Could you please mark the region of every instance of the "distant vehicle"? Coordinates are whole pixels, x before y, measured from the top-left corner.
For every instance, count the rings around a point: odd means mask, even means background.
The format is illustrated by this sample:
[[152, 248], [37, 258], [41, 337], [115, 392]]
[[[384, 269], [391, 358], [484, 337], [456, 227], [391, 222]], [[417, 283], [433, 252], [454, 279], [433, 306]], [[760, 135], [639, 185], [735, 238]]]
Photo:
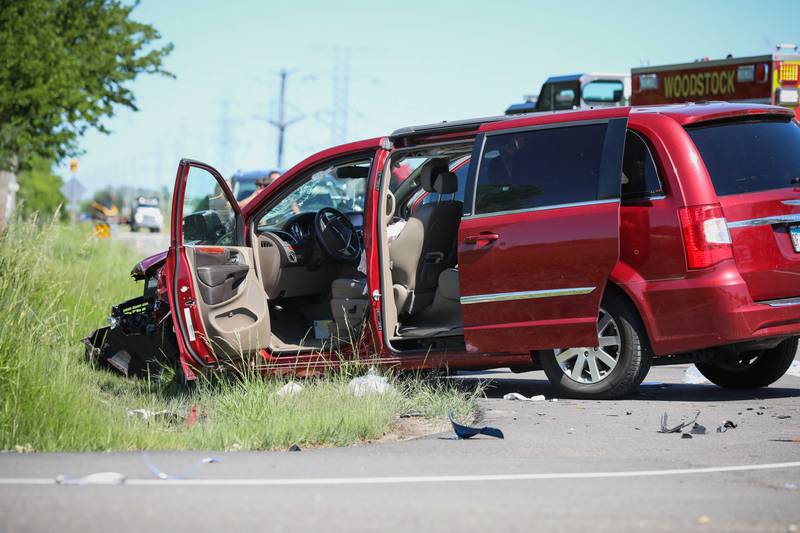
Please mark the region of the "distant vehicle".
[[135, 232], [142, 228], [146, 228], [153, 232], [160, 232], [163, 225], [163, 215], [159, 206], [159, 199], [152, 197], [139, 197], [136, 202], [132, 210], [129, 222], [131, 231]]
[[764, 55], [716, 60], [658, 66], [652, 66], [632, 69], [632, 105], [666, 104], [708, 100], [718, 100], [779, 105], [793, 109], [796, 117], [800, 118], [798, 99], [800, 56], [797, 45], [779, 45], [774, 53]]
[[524, 96], [525, 102], [512, 105], [504, 112], [509, 115], [548, 111], [618, 106], [628, 105], [631, 94], [631, 83], [629, 74], [599, 73], [584, 73], [570, 75], [549, 77], [543, 85], [539, 94], [535, 96]]
[[257, 188], [256, 181], [262, 178], [265, 179], [275, 172], [280, 173], [278, 169], [266, 169], [268, 170], [237, 171], [231, 178], [231, 185], [233, 193], [237, 201], [241, 201], [249, 197]]

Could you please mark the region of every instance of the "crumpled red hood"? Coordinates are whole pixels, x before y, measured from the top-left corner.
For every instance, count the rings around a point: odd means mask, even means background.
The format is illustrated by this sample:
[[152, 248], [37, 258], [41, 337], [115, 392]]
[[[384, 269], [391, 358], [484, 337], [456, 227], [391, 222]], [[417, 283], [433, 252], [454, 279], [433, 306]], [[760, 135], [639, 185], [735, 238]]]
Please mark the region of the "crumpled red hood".
[[163, 251], [144, 259], [134, 266], [131, 272], [131, 275], [134, 279], [139, 280], [144, 279], [151, 276], [165, 263], [168, 251]]

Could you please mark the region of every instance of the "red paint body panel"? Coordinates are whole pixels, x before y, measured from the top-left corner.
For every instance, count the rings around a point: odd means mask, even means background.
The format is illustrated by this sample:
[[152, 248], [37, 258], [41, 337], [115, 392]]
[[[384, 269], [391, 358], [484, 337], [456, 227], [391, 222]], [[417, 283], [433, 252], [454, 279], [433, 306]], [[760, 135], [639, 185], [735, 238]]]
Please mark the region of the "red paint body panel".
[[[459, 266], [462, 298], [473, 295], [592, 287], [592, 291], [587, 294], [462, 305], [466, 341], [469, 350], [479, 352], [497, 351], [501, 348], [511, 351], [564, 347], [564, 339], [574, 339], [574, 346], [594, 346], [597, 341], [596, 323], [598, 307], [607, 279], [618, 258], [619, 203], [607, 203], [463, 219], [459, 231]], [[499, 238], [489, 243], [465, 244], [467, 237], [485, 233], [496, 233]]]
[[[800, 296], [800, 254], [795, 251], [785, 224], [751, 227], [731, 228], [734, 255], [738, 269], [745, 281], [753, 300], [770, 300]], [[728, 222], [733, 222], [781, 215], [800, 214], [800, 188], [788, 188], [783, 189], [719, 197]], [[791, 205], [783, 202], [793, 200], [799, 205]]]

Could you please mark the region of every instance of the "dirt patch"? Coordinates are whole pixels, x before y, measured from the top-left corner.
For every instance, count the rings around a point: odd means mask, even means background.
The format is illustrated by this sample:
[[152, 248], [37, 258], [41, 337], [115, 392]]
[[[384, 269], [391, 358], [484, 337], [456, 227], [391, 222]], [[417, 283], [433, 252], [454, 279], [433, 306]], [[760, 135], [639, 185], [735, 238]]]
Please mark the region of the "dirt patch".
[[403, 417], [396, 420], [389, 432], [379, 439], [372, 442], [396, 442], [403, 441], [439, 433], [449, 429], [450, 425], [447, 420], [433, 419], [422, 417]]

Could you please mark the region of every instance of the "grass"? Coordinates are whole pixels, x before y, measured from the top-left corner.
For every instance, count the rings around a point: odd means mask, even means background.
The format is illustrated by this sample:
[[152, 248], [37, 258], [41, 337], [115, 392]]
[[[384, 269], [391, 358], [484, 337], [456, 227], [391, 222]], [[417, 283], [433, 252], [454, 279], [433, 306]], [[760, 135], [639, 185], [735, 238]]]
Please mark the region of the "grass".
[[[92, 239], [90, 226], [19, 220], [0, 235], [0, 449], [24, 451], [68, 451], [162, 449], [283, 449], [295, 443], [301, 446], [336, 446], [376, 439], [389, 432], [400, 414], [413, 412], [429, 418], [443, 419], [449, 407], [464, 419], [473, 413], [480, 390], [464, 390], [446, 380], [390, 377], [394, 389], [387, 394], [356, 397], [349, 392], [348, 382], [357, 368], [299, 381], [303, 386], [301, 393], [287, 397], [276, 394], [289, 378], [271, 378], [243, 373], [203, 381], [189, 392], [169, 380], [130, 380], [106, 371], [94, 369], [84, 362], [81, 339], [104, 323], [111, 305], [142, 293], [142, 284], [133, 282], [127, 273], [139, 257], [119, 243]], [[146, 419], [128, 414], [130, 408], [166, 413]], [[190, 427], [183, 420], [195, 408], [199, 421]]]

